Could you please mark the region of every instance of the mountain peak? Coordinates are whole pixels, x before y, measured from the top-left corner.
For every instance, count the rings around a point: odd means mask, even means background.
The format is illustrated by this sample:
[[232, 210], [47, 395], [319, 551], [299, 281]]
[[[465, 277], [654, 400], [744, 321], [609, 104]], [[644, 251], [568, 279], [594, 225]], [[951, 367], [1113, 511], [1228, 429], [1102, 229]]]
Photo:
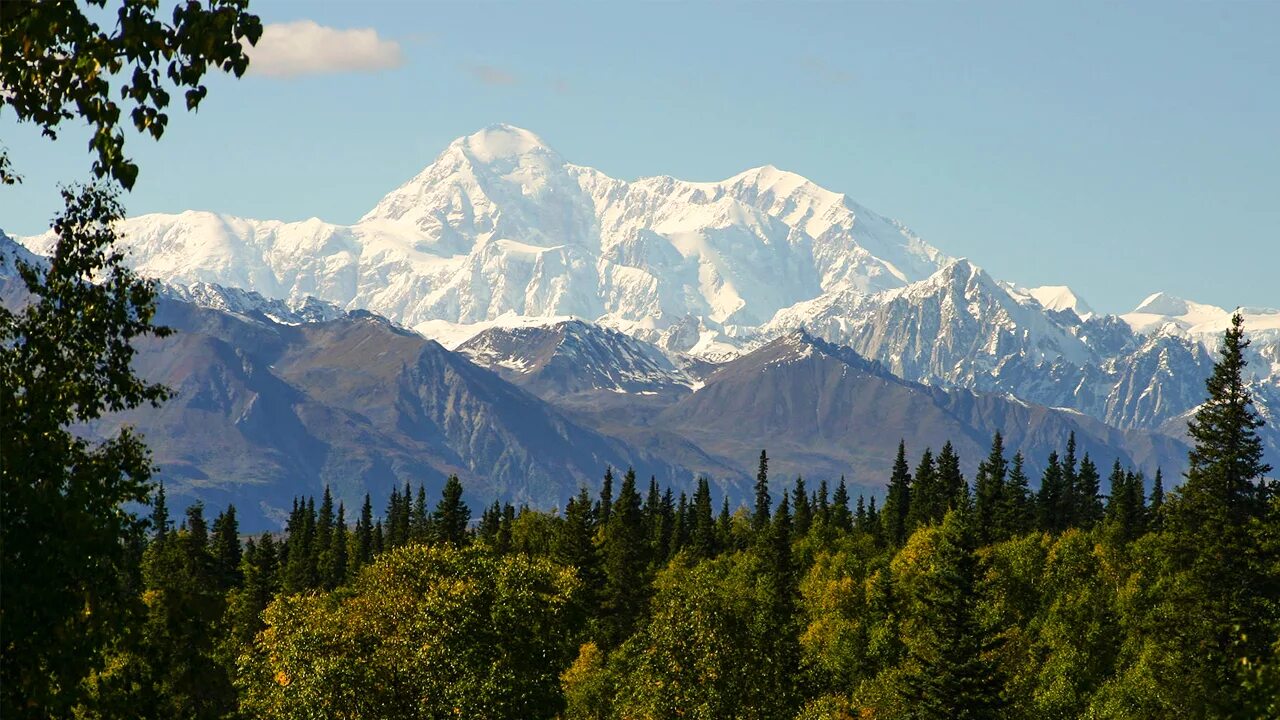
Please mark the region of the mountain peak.
[[1082, 319], [1087, 319], [1094, 314], [1093, 309], [1068, 286], [1062, 285], [1055, 286], [1043, 286], [1027, 289], [1028, 293], [1047, 309], [1055, 311], [1071, 310]]
[[1188, 301], [1163, 292], [1158, 292], [1146, 297], [1132, 312], [1168, 316], [1178, 316], [1186, 314], [1190, 309]]
[[498, 123], [486, 127], [472, 134], [457, 139], [449, 146], [461, 149], [474, 159], [485, 163], [524, 156], [537, 153], [543, 153], [558, 156], [539, 136], [529, 130], [505, 123]]

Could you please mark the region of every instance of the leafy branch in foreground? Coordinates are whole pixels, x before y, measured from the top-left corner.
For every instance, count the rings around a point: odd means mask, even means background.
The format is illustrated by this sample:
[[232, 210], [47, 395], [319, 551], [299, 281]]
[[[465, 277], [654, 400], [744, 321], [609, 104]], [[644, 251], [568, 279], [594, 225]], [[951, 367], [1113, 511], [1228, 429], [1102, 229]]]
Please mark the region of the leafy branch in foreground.
[[[115, 179], [126, 189], [132, 189], [139, 167], [124, 155], [124, 134], [119, 128], [123, 108], [113, 97], [113, 82], [120, 79], [119, 100], [130, 102], [129, 118], [136, 129], [159, 139], [167, 126], [170, 89], [183, 93], [186, 109], [195, 110], [208, 92], [201, 82], [210, 66], [241, 77], [250, 63], [240, 40], [255, 44], [263, 32], [259, 18], [247, 12], [248, 0], [209, 0], [206, 6], [198, 2], [177, 2], [168, 21], [161, 19], [157, 0], [124, 0], [116, 10], [116, 27], [107, 32], [88, 16], [85, 6], [71, 0], [52, 0], [45, 2], [0, 2], [0, 107], [13, 107], [19, 122], [35, 122], [46, 136], [54, 139], [61, 122], [81, 117], [94, 129], [88, 148], [97, 156], [92, 168], [97, 177]], [[7, 155], [0, 153], [0, 183], [8, 184], [14, 178]], [[107, 0], [91, 0], [87, 4], [106, 9]]]

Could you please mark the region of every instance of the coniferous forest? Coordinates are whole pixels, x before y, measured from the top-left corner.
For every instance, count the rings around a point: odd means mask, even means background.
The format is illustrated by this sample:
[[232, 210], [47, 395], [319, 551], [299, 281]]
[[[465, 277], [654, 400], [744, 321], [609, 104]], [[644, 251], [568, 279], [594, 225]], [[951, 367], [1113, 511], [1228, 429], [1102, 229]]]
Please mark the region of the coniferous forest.
[[1186, 477], [1166, 494], [1165, 480], [1078, 456], [1070, 436], [1034, 484], [996, 435], [974, 478], [965, 478], [950, 444], [912, 456], [904, 446], [887, 474], [887, 500], [850, 498], [845, 483], [773, 477], [762, 451], [753, 503], [734, 508], [702, 479], [691, 497], [626, 472], [605, 471], [598, 493], [583, 491], [554, 512], [494, 503], [476, 515], [462, 500], [463, 486], [452, 477], [437, 499], [409, 486], [350, 510], [325, 494], [296, 500], [284, 532], [241, 540], [233, 506], [208, 519], [198, 503], [171, 518], [162, 487], [155, 495], [147, 534], [119, 587], [129, 593], [127, 618], [89, 679], [76, 716], [303, 718], [666, 718], [1032, 718], [1277, 717], [1280, 690], [1280, 499], [1268, 483], [1253, 433], [1259, 421], [1240, 389], [1242, 333], [1239, 323], [1226, 335], [1207, 401], [1189, 427], [1195, 443]]

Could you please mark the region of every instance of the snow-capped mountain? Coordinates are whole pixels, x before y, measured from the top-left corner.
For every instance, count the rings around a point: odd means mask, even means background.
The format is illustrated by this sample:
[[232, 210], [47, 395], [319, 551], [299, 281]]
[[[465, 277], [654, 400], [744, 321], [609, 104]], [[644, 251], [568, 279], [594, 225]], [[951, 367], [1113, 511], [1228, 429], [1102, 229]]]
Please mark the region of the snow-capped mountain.
[[[1159, 291], [1148, 297], [1134, 310], [1119, 316], [1137, 332], [1147, 334], [1158, 331], [1176, 332], [1214, 346], [1229, 323], [1233, 312], [1225, 308], [1184, 300]], [[1246, 330], [1252, 338], [1267, 341], [1280, 340], [1280, 309], [1243, 307], [1239, 310], [1244, 317]]]
[[1036, 299], [1045, 309], [1060, 312], [1069, 309], [1082, 319], [1087, 319], [1095, 314], [1093, 309], [1068, 286], [1062, 285], [1060, 286], [1042, 286], [1028, 289], [1026, 293]]
[[[624, 181], [567, 161], [530, 131], [497, 124], [453, 142], [419, 174], [387, 195], [354, 225], [244, 219], [204, 212], [141, 216], [122, 223], [129, 261], [144, 274], [178, 285], [178, 298], [233, 312], [257, 312], [286, 323], [328, 318], [344, 310], [370, 310], [456, 349], [545, 399], [602, 407], [600, 397], [653, 392], [664, 398], [688, 395], [706, 373], [701, 364], [731, 362], [799, 329], [846, 347], [909, 382], [1011, 396], [1046, 407], [1070, 409], [1124, 430], [1174, 427], [1203, 398], [1203, 381], [1231, 311], [1157, 293], [1123, 316], [1099, 314], [1067, 285], [1025, 288], [992, 277], [972, 261], [951, 259], [900, 225], [793, 173], [765, 165], [714, 183], [658, 177]], [[1251, 379], [1260, 408], [1280, 413], [1280, 310], [1245, 308]], [[48, 235], [21, 240], [30, 249], [48, 253], [53, 239]], [[1280, 449], [1280, 429], [1272, 425], [1270, 442]]]
[[[122, 231], [131, 262], [141, 273], [179, 284], [207, 282], [259, 292], [268, 297], [293, 300], [309, 295], [349, 308], [365, 308], [411, 327], [430, 321], [477, 323], [511, 313], [524, 316], [575, 316], [664, 330], [693, 316], [734, 334], [734, 328], [760, 325], [781, 309], [831, 290], [870, 292], [899, 287], [932, 274], [946, 258], [907, 229], [797, 175], [766, 166], [717, 182], [689, 182], [663, 176], [628, 182], [568, 162], [529, 131], [499, 124], [454, 142], [420, 174], [386, 196], [354, 226], [340, 226], [314, 219], [294, 223], [245, 219], [203, 212], [142, 216], [125, 221]], [[48, 250], [53, 239], [47, 235], [25, 241], [33, 250]]]

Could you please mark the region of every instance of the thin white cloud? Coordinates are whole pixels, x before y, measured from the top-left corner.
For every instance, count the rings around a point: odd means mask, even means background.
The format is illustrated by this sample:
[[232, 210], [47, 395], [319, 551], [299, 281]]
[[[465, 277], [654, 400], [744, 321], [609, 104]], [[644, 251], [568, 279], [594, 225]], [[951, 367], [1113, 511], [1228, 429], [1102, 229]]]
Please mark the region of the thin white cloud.
[[373, 28], [341, 29], [324, 26], [309, 19], [283, 23], [267, 24], [256, 46], [248, 49], [250, 60], [249, 71], [255, 74], [285, 78], [306, 75], [357, 72], [372, 72], [401, 66], [405, 62], [399, 42], [381, 38]]

